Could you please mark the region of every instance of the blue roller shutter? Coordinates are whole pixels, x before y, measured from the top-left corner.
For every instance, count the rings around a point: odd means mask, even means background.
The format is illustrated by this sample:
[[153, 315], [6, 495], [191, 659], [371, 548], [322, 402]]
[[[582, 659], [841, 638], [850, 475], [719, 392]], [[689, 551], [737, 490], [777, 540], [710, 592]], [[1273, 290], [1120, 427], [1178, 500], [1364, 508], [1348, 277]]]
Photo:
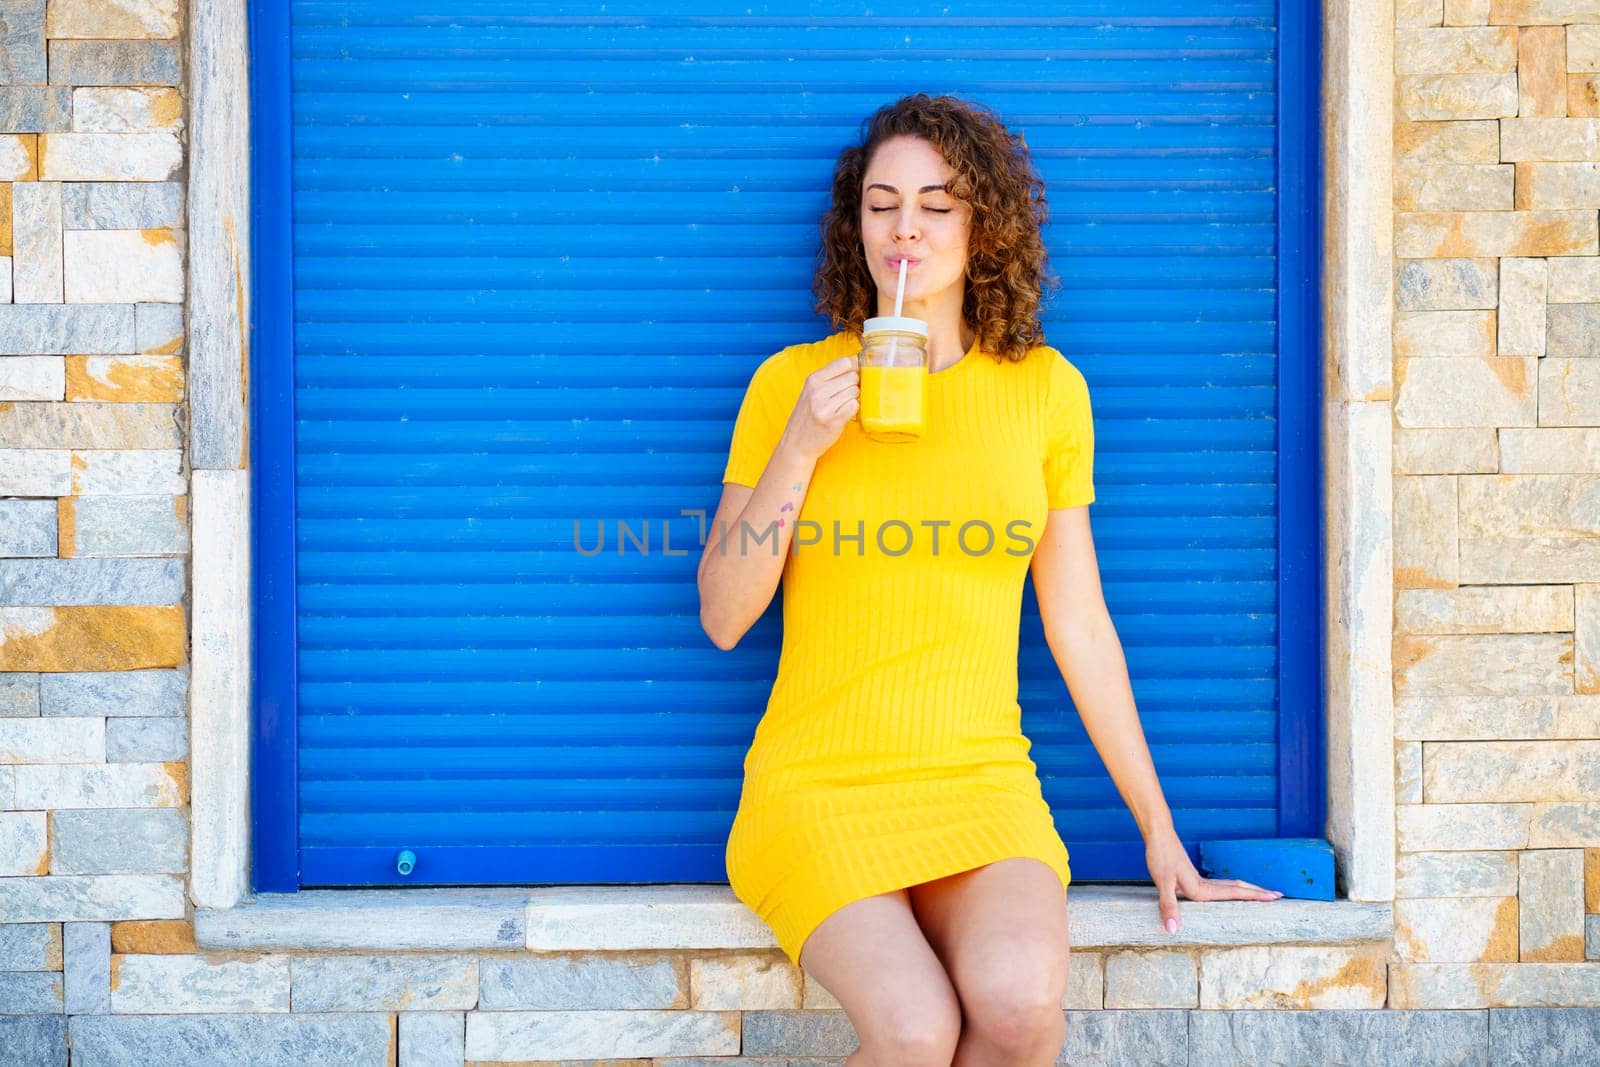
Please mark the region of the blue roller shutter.
[[[262, 227], [278, 212], [293, 247], [278, 296], [258, 288], [259, 316], [283, 318], [283, 347], [257, 347], [261, 515], [293, 530], [261, 561], [260, 664], [282, 663], [289, 681], [268, 680], [258, 731], [260, 769], [257, 885], [724, 881], [723, 848], [739, 795], [741, 762], [777, 667], [779, 600], [732, 654], [715, 650], [697, 625], [698, 509], [714, 509], [734, 413], [753, 367], [776, 348], [832, 332], [810, 309], [808, 288], [833, 157], [875, 107], [918, 88], [987, 102], [1025, 135], [1049, 188], [1051, 260], [1064, 285], [1044, 318], [1049, 338], [1087, 375], [1099, 443], [1094, 520], [1101, 570], [1162, 784], [1184, 841], [1313, 833], [1320, 827], [1315, 584], [1315, 345], [1308, 331], [1313, 90], [1308, 18], [1255, 0], [952, 4], [845, 4], [293, 1], [284, 17], [256, 5], [256, 62], [283, 61], [282, 87], [257, 74], [258, 156], [278, 121], [287, 160], [260, 159]], [[1078, 879], [1145, 877], [1139, 834], [1087, 738], [1041, 636], [1031, 585], [1025, 599], [1021, 677], [1025, 729]]]

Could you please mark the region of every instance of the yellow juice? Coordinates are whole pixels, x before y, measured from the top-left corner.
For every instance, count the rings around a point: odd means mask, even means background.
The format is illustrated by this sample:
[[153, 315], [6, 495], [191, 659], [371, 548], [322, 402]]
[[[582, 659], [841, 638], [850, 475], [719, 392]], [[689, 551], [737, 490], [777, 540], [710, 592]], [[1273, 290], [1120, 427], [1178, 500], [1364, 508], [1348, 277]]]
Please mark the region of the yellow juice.
[[924, 432], [924, 407], [927, 370], [922, 366], [868, 366], [860, 367], [860, 401], [859, 416], [862, 429], [874, 439], [890, 441], [914, 440]]

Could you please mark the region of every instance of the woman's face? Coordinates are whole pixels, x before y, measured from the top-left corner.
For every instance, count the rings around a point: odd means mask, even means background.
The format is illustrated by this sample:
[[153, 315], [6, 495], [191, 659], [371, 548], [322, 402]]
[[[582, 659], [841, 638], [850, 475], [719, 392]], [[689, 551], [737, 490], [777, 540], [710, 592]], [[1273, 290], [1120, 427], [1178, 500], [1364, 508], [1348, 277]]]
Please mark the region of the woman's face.
[[971, 208], [943, 188], [955, 174], [931, 141], [904, 134], [881, 143], [864, 174], [860, 225], [866, 259], [871, 273], [891, 312], [899, 276], [899, 259], [907, 258], [905, 300], [928, 305], [953, 289], [958, 307], [964, 288]]

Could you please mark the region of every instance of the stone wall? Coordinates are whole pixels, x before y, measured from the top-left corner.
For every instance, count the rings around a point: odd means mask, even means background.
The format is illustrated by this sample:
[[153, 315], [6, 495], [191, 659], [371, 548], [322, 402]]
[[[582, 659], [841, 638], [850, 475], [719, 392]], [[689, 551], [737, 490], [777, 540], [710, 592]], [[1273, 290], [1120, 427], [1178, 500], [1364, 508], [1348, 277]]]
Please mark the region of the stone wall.
[[1397, 5], [1395, 124], [1394, 510], [1397, 845], [1394, 960], [1390, 970], [1389, 1005], [1408, 1008], [1600, 1003], [1600, 962], [1600, 913], [1600, 447], [1600, 3], [1595, 0], [1402, 0]]
[[[227, 293], [232, 216], [186, 218], [202, 94], [194, 79], [241, 67], [243, 57], [196, 50], [179, 0], [0, 0], [0, 467], [0, 1063], [109, 1064], [573, 1062], [839, 1064], [855, 1042], [835, 1000], [771, 946], [538, 951], [530, 931], [560, 922], [510, 895], [476, 946], [461, 937], [458, 909], [415, 906], [405, 917], [321, 915], [322, 935], [249, 945], [249, 919], [195, 909], [228, 896], [227, 880], [196, 861], [243, 827], [191, 825], [191, 769], [218, 758], [188, 731], [238, 679], [200, 677], [202, 617], [223, 611], [200, 556], [213, 531], [206, 502], [237, 491], [244, 460], [238, 416], [239, 339], [204, 333], [238, 303]], [[1600, 929], [1600, 310], [1600, 0], [1399, 2], [1350, 8], [1395, 14], [1395, 694], [1399, 848], [1392, 934], [1329, 936], [1320, 918], [1253, 944], [1238, 911], [1186, 902], [1183, 940], [1120, 939], [1106, 917], [1122, 905], [1154, 918], [1153, 900], [1118, 903], [1076, 886], [1067, 1057], [1073, 1064], [1226, 1064], [1293, 1055], [1329, 1062], [1575, 1062], [1600, 1036], [1594, 1014], [1545, 1007], [1600, 1005]], [[754, 921], [723, 893], [711, 912], [695, 897], [681, 943]], [[411, 950], [380, 951], [350, 941], [361, 926], [402, 928]], [[617, 922], [658, 938], [673, 921], [667, 908]]]

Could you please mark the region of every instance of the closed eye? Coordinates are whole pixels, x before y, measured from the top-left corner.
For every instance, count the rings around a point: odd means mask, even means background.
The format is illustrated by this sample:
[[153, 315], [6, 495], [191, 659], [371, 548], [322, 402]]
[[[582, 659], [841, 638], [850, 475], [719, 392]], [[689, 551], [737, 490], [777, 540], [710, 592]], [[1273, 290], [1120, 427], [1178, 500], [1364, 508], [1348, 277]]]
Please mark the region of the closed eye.
[[[873, 212], [879, 212], [883, 211], [894, 210], [893, 208], [887, 208], [873, 207], [868, 209]], [[939, 213], [950, 213], [951, 209], [944, 209], [928, 208], [927, 210]]]

